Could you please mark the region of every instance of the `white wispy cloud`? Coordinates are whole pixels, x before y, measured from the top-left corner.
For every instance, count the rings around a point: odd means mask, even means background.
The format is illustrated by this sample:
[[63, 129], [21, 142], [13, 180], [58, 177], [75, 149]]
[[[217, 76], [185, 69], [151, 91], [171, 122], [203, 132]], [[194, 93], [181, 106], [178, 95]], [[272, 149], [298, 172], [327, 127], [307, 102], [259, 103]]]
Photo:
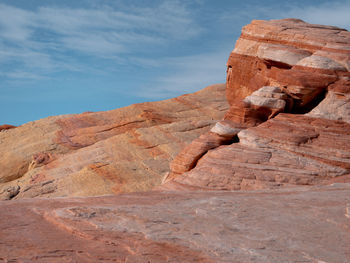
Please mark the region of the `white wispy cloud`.
[[168, 68], [172, 67], [172, 70], [163, 75], [156, 78], [150, 83], [145, 85], [139, 89], [135, 95], [150, 99], [157, 99], [168, 98], [180, 95], [184, 93], [191, 93], [212, 84], [223, 83], [226, 81], [226, 64], [230, 51], [230, 45], [225, 48], [211, 52], [190, 56], [171, 58], [166, 58], [156, 62], [158, 67]]
[[[202, 29], [192, 18], [186, 6], [177, 1], [166, 0], [159, 5], [152, 8], [148, 7], [133, 7], [120, 9], [104, 6], [97, 9], [81, 8], [77, 9], [48, 6], [40, 7], [33, 11], [19, 8], [0, 3], [0, 63], [8, 62], [17, 63], [17, 67], [21, 67], [21, 72], [27, 71], [29, 77], [33, 72], [35, 67], [35, 74], [45, 74], [50, 71], [67, 70], [71, 68], [83, 68], [87, 66], [75, 61], [76, 65], [62, 62], [66, 59], [65, 52], [76, 52], [83, 56], [93, 57], [112, 60], [126, 54], [147, 51], [147, 47], [166, 45], [172, 41], [188, 39], [200, 34]], [[15, 78], [18, 74], [12, 74], [8, 72], [7, 76]], [[126, 62], [125, 58], [119, 60]], [[65, 67], [70, 64], [70, 67]]]
[[[98, 5], [93, 7], [77, 8], [46, 6], [41, 6], [34, 10], [27, 10], [4, 4], [0, 4], [0, 65], [2, 69], [1, 78], [27, 80], [39, 80], [54, 72], [60, 71], [102, 73], [104, 64], [92, 65], [79, 60], [79, 56], [104, 60], [112, 61], [113, 65], [104, 66], [111, 72], [120, 66], [151, 68], [164, 68], [160, 75], [151, 80], [137, 91], [137, 96], [152, 97], [156, 94], [160, 98], [176, 95], [185, 92], [191, 92], [209, 84], [225, 81], [225, 64], [231, 48], [234, 44], [234, 38], [228, 48], [199, 54], [172, 58], [170, 53], [167, 57], [164, 53], [156, 58], [149, 58], [156, 48], [162, 49], [173, 43], [195, 38], [205, 31], [193, 15], [194, 10], [185, 5], [186, 1], [165, 0], [156, 6], [127, 5], [119, 6], [116, 1], [110, 4]], [[311, 23], [335, 25], [350, 29], [350, 1], [331, 1], [316, 5], [309, 2], [302, 3], [287, 2], [277, 5], [257, 5], [247, 2], [240, 5], [237, 10], [228, 10], [217, 17], [212, 17], [214, 25], [221, 26], [233, 35], [238, 33], [243, 25], [253, 19], [275, 19], [289, 17], [296, 17]], [[4, 67], [12, 63], [16, 65]], [[202, 0], [195, 1], [202, 4]]]
[[0, 76], [2, 76], [10, 78], [19, 79], [19, 80], [23, 79], [36, 80], [40, 80], [44, 78], [42, 76], [31, 73], [20, 71], [12, 71], [14, 72], [0, 73]]
[[31, 34], [31, 30], [30, 27], [33, 21], [33, 17], [31, 13], [25, 10], [24, 10], [6, 5], [0, 3], [0, 26], [1, 24], [0, 34], [1, 38], [10, 41], [24, 41], [28, 40]]

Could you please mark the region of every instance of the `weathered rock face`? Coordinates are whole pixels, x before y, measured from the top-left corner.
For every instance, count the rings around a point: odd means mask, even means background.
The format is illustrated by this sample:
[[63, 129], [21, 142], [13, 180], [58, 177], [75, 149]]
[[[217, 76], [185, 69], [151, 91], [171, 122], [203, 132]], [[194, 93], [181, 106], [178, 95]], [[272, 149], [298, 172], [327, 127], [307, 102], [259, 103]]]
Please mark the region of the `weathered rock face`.
[[173, 180], [168, 181], [162, 188], [172, 190], [183, 189], [234, 190], [261, 189], [302, 185], [313, 185], [326, 184], [332, 179], [350, 174], [350, 123], [308, 117], [303, 115], [279, 114], [278, 116], [256, 127], [245, 129], [238, 133], [239, 142], [221, 146], [210, 151], [197, 161], [195, 168], [179, 175], [173, 176]]
[[198, 160], [210, 150], [218, 147], [224, 144], [230, 144], [238, 140], [236, 135], [244, 128], [228, 120], [217, 122], [215, 126], [209, 131], [203, 134], [198, 138], [193, 141], [182, 150], [175, 158], [170, 164], [170, 172], [165, 176], [163, 180], [163, 184], [192, 169], [197, 165]]
[[350, 123], [350, 92], [346, 93], [343, 92], [329, 91], [326, 96], [326, 97], [320, 104], [306, 115], [320, 118], [324, 118], [334, 120], [342, 120], [346, 122]]
[[0, 195], [2, 199], [33, 197], [74, 196], [85, 196], [111, 194], [123, 192], [150, 190], [154, 185], [159, 185], [164, 174], [169, 171], [169, 160], [174, 158], [184, 145], [210, 129], [216, 121], [222, 119], [225, 112], [228, 108], [225, 97], [225, 84], [211, 86], [199, 92], [164, 101], [138, 104], [124, 108], [106, 112], [86, 113], [75, 115], [56, 116], [25, 124], [17, 128], [0, 132]]
[[350, 184], [336, 184], [332, 186], [262, 191], [242, 192], [179, 192], [175, 193], [163, 192], [135, 193], [112, 196], [81, 198], [27, 199], [0, 203], [0, 262], [125, 262], [135, 263], [140, 262], [257, 262], [328, 262], [341, 263], [350, 261], [350, 201]]
[[[296, 185], [305, 185], [324, 184], [335, 178], [345, 178], [350, 172], [350, 52], [350, 33], [345, 30], [330, 26], [313, 25], [294, 19], [255, 21], [243, 28], [242, 34], [228, 60], [227, 85], [226, 94], [231, 107], [224, 118], [231, 128], [239, 127], [236, 133], [231, 133], [219, 123], [211, 130], [213, 134], [206, 133], [182, 150], [178, 156], [171, 163], [171, 172], [165, 177], [164, 184], [160, 189], [187, 189], [238, 190], [272, 188]], [[282, 112], [286, 112], [294, 114], [278, 114]], [[295, 113], [307, 113], [305, 116]]]
[[[231, 54], [227, 64], [228, 68], [227, 77], [227, 98], [231, 107], [225, 118], [238, 122], [247, 122], [255, 125], [269, 118], [265, 115], [254, 116], [255, 110], [242, 104], [242, 100], [263, 86], [275, 86], [281, 88], [289, 97], [292, 104], [284, 111], [296, 113], [306, 113], [321, 101], [326, 93], [337, 90], [338, 101], [332, 104], [349, 103], [347, 96], [350, 92], [350, 32], [339, 28], [327, 26], [309, 24], [297, 19], [284, 19], [280, 20], [263, 21], [257, 20], [242, 28], [242, 33], [236, 44], [235, 48]], [[317, 112], [318, 116], [341, 120], [345, 120], [349, 117], [341, 111], [336, 111], [332, 105], [322, 105]]]

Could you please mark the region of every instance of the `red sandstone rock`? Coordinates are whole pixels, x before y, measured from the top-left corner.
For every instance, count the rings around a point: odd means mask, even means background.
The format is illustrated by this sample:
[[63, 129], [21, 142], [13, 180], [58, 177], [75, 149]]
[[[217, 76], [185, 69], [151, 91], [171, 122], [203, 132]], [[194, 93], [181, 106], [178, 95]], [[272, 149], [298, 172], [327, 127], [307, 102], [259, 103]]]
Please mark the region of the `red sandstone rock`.
[[16, 126], [5, 124], [4, 125], [0, 125], [0, 133], [2, 130], [6, 130], [16, 128]]
[[[350, 33], [346, 30], [328, 26], [312, 25], [296, 19], [286, 19], [267, 21], [254, 21], [249, 25], [245, 26], [228, 61], [227, 82], [226, 94], [231, 107], [224, 118], [249, 127], [260, 126], [240, 132], [238, 136], [241, 143], [218, 147], [222, 142], [218, 141], [214, 146], [199, 152], [194, 141], [173, 160], [167, 182], [161, 189], [259, 189], [304, 184], [316, 184], [323, 183], [331, 178], [349, 173], [348, 157], [350, 153], [349, 134], [350, 126], [346, 123], [289, 115], [280, 115], [274, 120], [269, 120], [281, 112], [306, 113], [311, 109], [307, 116], [350, 122]], [[326, 131], [316, 123], [322, 123], [327, 127]], [[277, 135], [281, 137], [276, 143], [272, 138]], [[330, 149], [334, 149], [336, 156], [329, 155]], [[270, 156], [279, 156], [280, 163]], [[206, 144], [204, 136], [201, 140], [202, 145]], [[322, 145], [313, 146], [321, 140]], [[193, 150], [198, 155], [192, 155]], [[178, 167], [187, 167], [179, 170]], [[248, 164], [253, 160], [253, 165]], [[341, 153], [335, 151], [341, 149]]]
[[217, 123], [210, 131], [202, 135], [198, 138], [193, 141], [180, 152], [176, 157], [170, 164], [170, 173], [166, 174], [166, 175], [162, 182], [163, 183], [167, 182], [181, 174], [185, 172], [189, 171], [195, 167], [199, 159], [204, 155], [210, 150], [218, 147], [223, 144], [228, 144], [233, 143], [238, 132], [244, 128], [230, 121], [222, 121]]
[[[312, 109], [332, 86], [336, 86], [340, 89], [350, 86], [350, 33], [343, 29], [333, 27], [309, 24], [297, 19], [263, 21], [256, 20], [242, 29], [242, 33], [236, 44], [235, 48], [232, 52], [228, 61], [227, 86], [227, 98], [231, 107], [225, 118], [238, 122], [252, 122], [252, 118], [258, 119], [263, 117], [254, 115], [256, 111], [250, 111], [244, 108], [241, 101], [263, 86], [276, 86], [284, 89], [293, 99], [293, 107], [286, 112], [300, 112], [305, 113]], [[326, 114], [317, 113], [318, 116], [329, 117], [333, 119], [344, 119], [342, 112], [337, 112], [331, 107], [323, 106], [320, 110]], [[348, 89], [342, 93], [350, 93]], [[256, 125], [260, 121], [255, 121]], [[254, 116], [249, 118], [250, 114]]]
[[170, 167], [172, 174], [167, 176], [166, 181], [172, 178], [177, 175], [181, 174], [192, 169], [196, 164], [199, 159], [205, 154], [206, 154], [208, 150], [215, 148], [227, 142], [231, 141], [232, 138], [228, 137], [221, 136], [215, 133], [207, 132], [199, 137], [199, 138], [195, 140], [181, 151], [171, 163]]
[[277, 115], [278, 113], [291, 110], [294, 104], [293, 97], [289, 96], [289, 94], [284, 92], [287, 90], [278, 87], [266, 86], [262, 87], [243, 99], [241, 102], [238, 102], [231, 106], [229, 110], [226, 114], [226, 119], [231, 120], [237, 123], [241, 123], [247, 126], [255, 126]]
[[234, 143], [230, 145], [224, 145], [210, 151], [199, 160], [194, 168], [188, 172], [178, 175], [163, 185], [160, 189], [169, 189], [173, 190], [182, 189], [235, 190], [260, 189], [282, 187], [287, 187], [298, 185], [312, 185], [323, 184], [330, 180], [350, 173], [350, 123], [314, 118], [301, 115], [279, 114], [278, 116], [256, 127], [246, 129], [238, 133], [239, 143]]
[[[201, 91], [165, 101], [138, 104], [111, 111], [51, 117], [37, 121], [28, 123], [0, 134], [0, 195], [2, 199], [16, 198], [64, 196], [85, 196], [111, 194], [134, 191], [146, 191], [161, 183], [163, 177], [169, 170], [169, 162], [186, 144], [207, 131], [214, 125], [216, 121], [222, 119], [224, 114], [228, 107], [225, 98], [225, 84], [211, 86]], [[19, 191], [11, 191], [19, 188]]]
[[128, 262], [132, 263], [139, 262], [270, 262], [328, 262], [341, 263], [350, 261], [350, 205], [349, 200], [350, 184], [336, 184], [331, 186], [248, 192], [195, 192], [161, 193], [157, 192], [124, 194], [116, 196], [81, 198], [28, 199], [0, 202], [0, 262]]

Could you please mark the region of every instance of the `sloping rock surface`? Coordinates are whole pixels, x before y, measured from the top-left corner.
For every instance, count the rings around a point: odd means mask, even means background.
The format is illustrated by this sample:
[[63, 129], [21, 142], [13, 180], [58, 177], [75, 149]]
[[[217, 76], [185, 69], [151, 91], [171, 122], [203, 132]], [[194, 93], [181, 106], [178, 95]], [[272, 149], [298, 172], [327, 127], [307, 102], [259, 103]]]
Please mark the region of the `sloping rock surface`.
[[185, 173], [173, 175], [173, 179], [164, 184], [161, 188], [175, 190], [180, 189], [235, 190], [260, 189], [282, 187], [289, 187], [299, 185], [312, 185], [325, 184], [332, 179], [350, 174], [350, 123], [308, 117], [303, 115], [279, 114], [278, 116], [258, 126], [243, 130], [238, 133], [239, 142], [221, 146], [207, 152], [203, 157], [199, 159], [194, 168]]
[[217, 84], [198, 92], [163, 101], [138, 104], [112, 111], [58, 116], [48, 118], [28, 123], [14, 129], [0, 131], [0, 195], [2, 199], [22, 198], [43, 196], [47, 197], [60, 196], [91, 196], [136, 191], [145, 191], [159, 185], [164, 174], [169, 171], [169, 162], [186, 144], [211, 128], [217, 120], [221, 120], [228, 107], [225, 97], [225, 84]]
[[324, 262], [341, 263], [350, 262], [350, 184], [336, 184], [331, 186], [323, 187], [244, 192], [184, 192], [180, 193], [156, 192], [124, 194], [117, 196], [78, 198], [29, 199], [0, 202], [0, 262], [128, 262], [132, 263], [143, 262], [266, 262]]

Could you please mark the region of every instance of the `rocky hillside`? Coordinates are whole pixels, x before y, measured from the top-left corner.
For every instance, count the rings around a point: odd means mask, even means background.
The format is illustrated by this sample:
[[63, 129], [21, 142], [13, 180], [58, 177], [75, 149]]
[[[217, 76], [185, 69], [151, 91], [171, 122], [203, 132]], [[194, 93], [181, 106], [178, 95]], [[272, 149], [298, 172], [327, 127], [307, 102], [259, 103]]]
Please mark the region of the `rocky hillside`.
[[225, 85], [217, 84], [206, 88], [198, 92], [163, 101], [138, 104], [123, 108], [105, 112], [91, 112], [75, 115], [65, 115], [52, 117], [28, 123], [16, 128], [1, 130], [0, 135], [0, 199], [42, 197], [88, 196], [111, 194], [136, 191], [147, 191], [160, 184], [165, 173], [169, 171], [169, 162], [185, 145], [206, 131], [223, 117], [228, 108], [225, 96]]
[[[0, 133], [0, 178], [2, 199], [13, 199], [0, 202], [0, 262], [262, 262], [350, 262], [350, 32], [336, 27], [309, 24], [296, 19], [254, 21], [243, 28], [242, 33], [228, 59], [226, 88], [222, 85], [214, 85], [196, 93], [161, 102], [139, 104], [108, 112], [52, 117], [14, 128], [6, 125]], [[151, 189], [153, 191], [106, 196], [91, 196]]]

